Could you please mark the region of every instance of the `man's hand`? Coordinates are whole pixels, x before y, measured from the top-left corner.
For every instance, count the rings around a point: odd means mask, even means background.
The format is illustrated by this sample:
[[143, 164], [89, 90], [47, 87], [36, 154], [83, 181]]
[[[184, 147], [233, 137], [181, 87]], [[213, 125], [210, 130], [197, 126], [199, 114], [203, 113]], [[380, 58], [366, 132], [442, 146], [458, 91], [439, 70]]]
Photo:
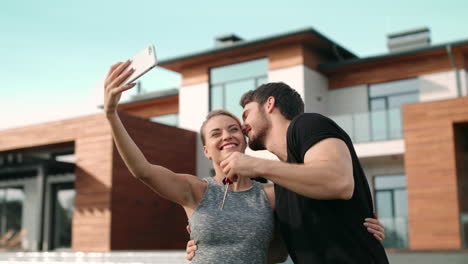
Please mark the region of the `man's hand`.
[[[188, 241], [186, 249], [186, 259], [189, 261], [191, 261], [195, 255], [196, 250], [198, 249], [196, 244], [194, 240], [189, 240], [191, 241]], [[191, 230], [189, 225], [188, 226], [187, 224], [186, 229], [189, 234], [191, 234]]]
[[195, 255], [196, 250], [198, 249], [196, 244], [194, 240], [189, 240], [191, 241], [188, 241], [186, 249], [186, 259], [190, 261], [192, 260]]
[[365, 221], [364, 226], [366, 226], [368, 231], [369, 232], [374, 235], [374, 236], [377, 240], [381, 241], [385, 239], [385, 230], [383, 225], [378, 219], [377, 214], [374, 213], [375, 220], [374, 218], [366, 218]]
[[261, 159], [257, 158], [238, 152], [231, 152], [220, 164], [220, 165], [227, 178], [228, 178], [234, 181], [236, 180], [238, 175], [239, 176], [253, 178], [258, 176], [254, 169], [261, 163]]

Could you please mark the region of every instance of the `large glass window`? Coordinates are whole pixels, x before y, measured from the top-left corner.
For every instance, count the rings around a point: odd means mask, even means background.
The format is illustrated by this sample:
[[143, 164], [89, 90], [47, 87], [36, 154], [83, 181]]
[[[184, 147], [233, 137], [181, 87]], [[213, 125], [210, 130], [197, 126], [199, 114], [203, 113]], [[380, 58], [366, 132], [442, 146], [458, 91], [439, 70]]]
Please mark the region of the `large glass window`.
[[419, 101], [419, 94], [418, 79], [408, 79], [402, 80], [370, 85], [369, 88], [369, 105], [371, 113], [371, 130], [372, 140], [379, 141], [377, 140], [398, 139], [402, 137], [401, 106], [405, 104], [416, 103]]
[[52, 236], [52, 248], [71, 248], [71, 234], [72, 220], [74, 208], [75, 192], [74, 188], [72, 183], [61, 183], [57, 184], [52, 184], [52, 197], [53, 195], [52, 204], [53, 202], [52, 209], [53, 213], [51, 226]]
[[388, 248], [408, 248], [408, 227], [407, 218], [408, 220], [407, 207], [406, 178], [404, 175], [387, 175], [385, 176], [376, 176], [374, 179], [374, 186], [376, 207], [379, 219], [385, 226], [386, 237], [382, 244]]
[[171, 126], [177, 126], [178, 124], [178, 114], [168, 114], [166, 115], [158, 116], [150, 118], [150, 119], [152, 122], [156, 122]]
[[213, 110], [223, 109], [231, 112], [240, 118], [242, 113], [242, 109], [239, 104], [240, 99], [243, 94], [248, 91], [256, 88], [262, 84], [268, 82], [267, 76], [268, 64], [268, 59], [264, 58], [225, 66], [218, 67], [210, 69], [210, 111]]
[[11, 234], [18, 233], [22, 228], [22, 215], [24, 200], [24, 193], [22, 188], [18, 187], [9, 187], [7, 188], [0, 188], [0, 230], [1, 236], [8, 232]]

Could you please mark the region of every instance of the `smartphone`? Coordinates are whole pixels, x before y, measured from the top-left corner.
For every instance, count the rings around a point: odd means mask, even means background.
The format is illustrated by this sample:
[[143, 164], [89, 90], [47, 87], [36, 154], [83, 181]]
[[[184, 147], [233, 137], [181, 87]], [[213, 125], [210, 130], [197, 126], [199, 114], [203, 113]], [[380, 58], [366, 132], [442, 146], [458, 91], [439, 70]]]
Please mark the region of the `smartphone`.
[[134, 56], [131, 60], [132, 61], [128, 69], [132, 68], [135, 70], [131, 76], [123, 83], [127, 84], [133, 82], [146, 73], [152, 69], [157, 65], [156, 53], [155, 50], [154, 45], [150, 45]]

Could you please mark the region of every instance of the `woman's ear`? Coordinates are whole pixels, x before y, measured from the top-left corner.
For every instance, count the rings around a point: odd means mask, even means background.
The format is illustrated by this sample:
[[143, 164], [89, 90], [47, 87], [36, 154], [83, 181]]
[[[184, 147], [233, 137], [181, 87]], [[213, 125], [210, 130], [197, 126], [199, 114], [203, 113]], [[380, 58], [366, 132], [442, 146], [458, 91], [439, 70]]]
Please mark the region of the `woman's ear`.
[[203, 150], [205, 157], [209, 159], [210, 161], [212, 159], [210, 155], [209, 154], [208, 150], [205, 145], [204, 147], [203, 145]]

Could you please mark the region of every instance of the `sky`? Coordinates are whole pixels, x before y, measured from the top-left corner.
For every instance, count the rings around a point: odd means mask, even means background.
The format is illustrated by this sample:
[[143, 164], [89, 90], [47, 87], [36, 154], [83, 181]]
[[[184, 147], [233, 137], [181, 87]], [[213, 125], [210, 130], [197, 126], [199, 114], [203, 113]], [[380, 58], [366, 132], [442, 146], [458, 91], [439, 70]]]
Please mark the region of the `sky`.
[[[158, 59], [167, 59], [213, 48], [215, 36], [234, 33], [247, 40], [271, 36], [311, 27], [362, 58], [387, 53], [386, 38], [388, 34], [416, 28], [427, 27], [431, 30], [432, 45], [468, 39], [468, 0], [394, 0], [390, 1], [368, 0], [341, 1], [335, 0], [322, 1], [310, 0], [301, 1], [291, 0], [285, 1], [241, 0], [231, 1], [213, 0], [184, 1], [134, 0], [130, 1], [90, 0], [9, 0], [1, 2], [0, 11], [0, 107], [0, 130], [45, 122], [70, 118], [103, 111], [96, 107], [102, 103], [102, 82], [110, 66], [116, 62], [128, 59], [149, 44], [155, 44]], [[161, 68], [156, 68], [140, 79], [145, 92], [180, 87], [180, 75]], [[136, 91], [127, 91], [123, 98], [127, 98]]]

